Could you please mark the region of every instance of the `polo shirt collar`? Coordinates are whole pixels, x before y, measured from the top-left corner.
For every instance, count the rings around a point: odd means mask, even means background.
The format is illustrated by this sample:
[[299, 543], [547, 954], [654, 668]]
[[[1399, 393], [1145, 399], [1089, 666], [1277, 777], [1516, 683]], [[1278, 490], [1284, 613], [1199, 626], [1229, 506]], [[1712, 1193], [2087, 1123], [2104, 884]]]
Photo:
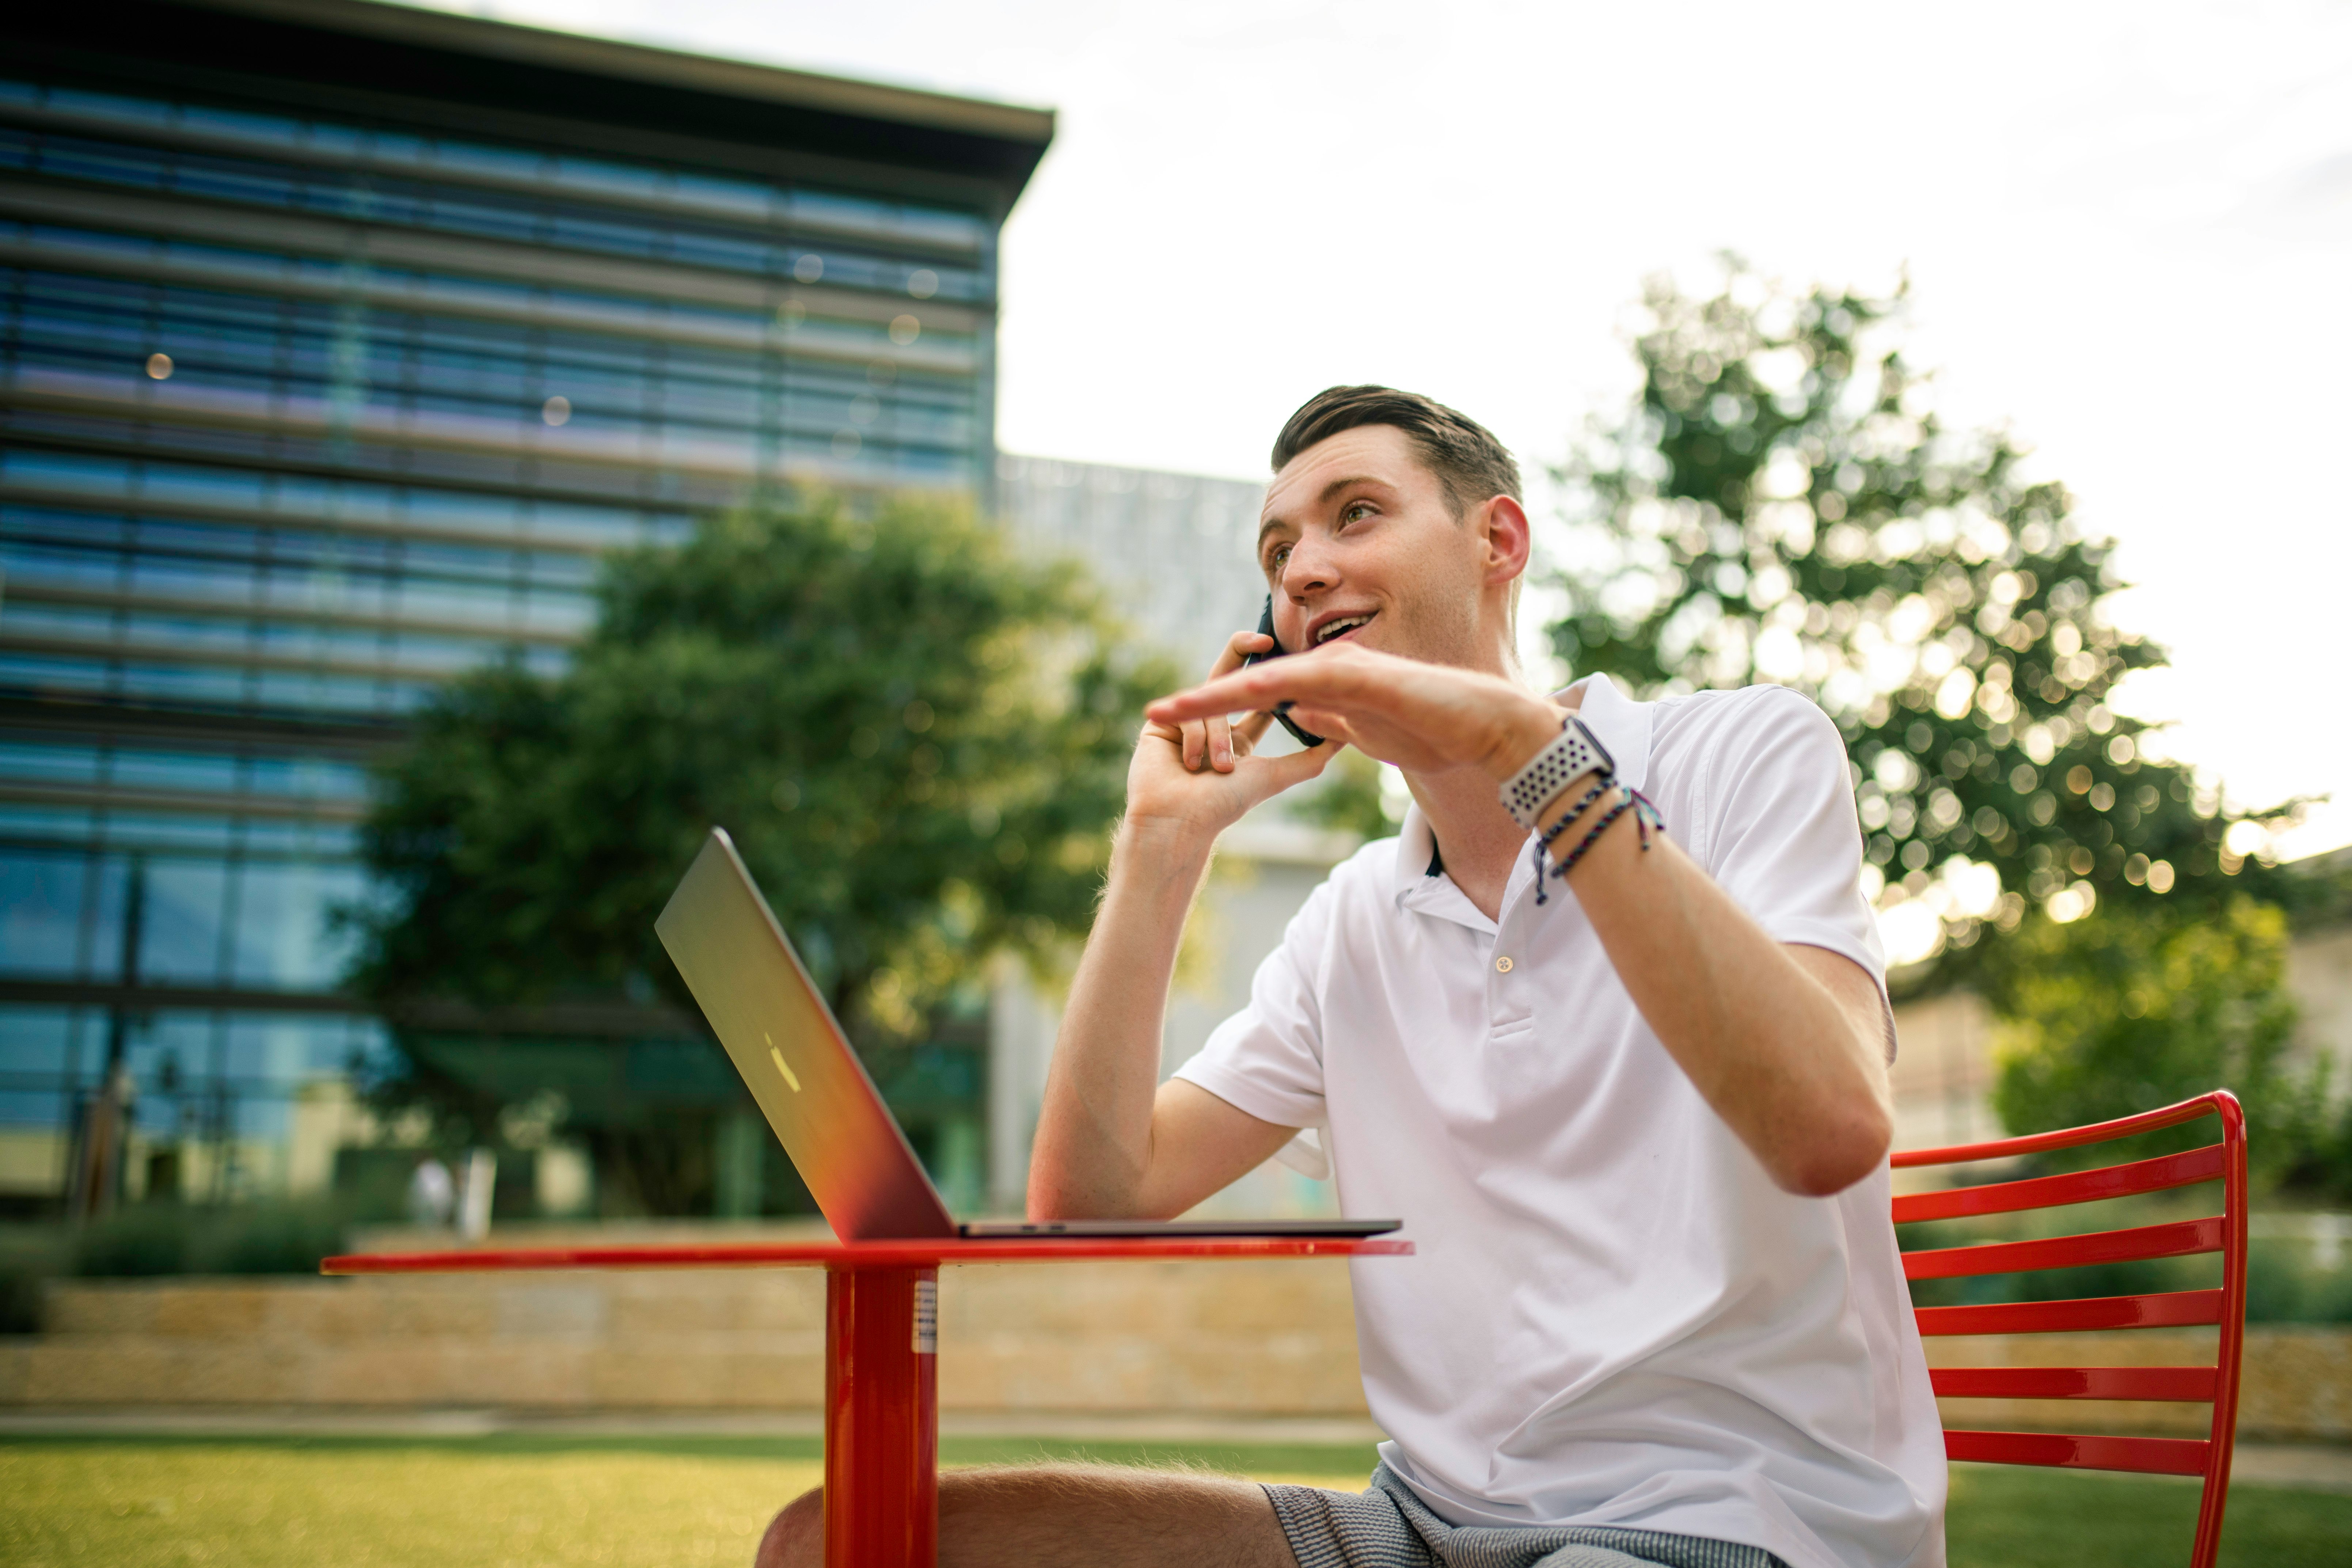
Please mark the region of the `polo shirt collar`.
[[1400, 900], [1421, 885], [1430, 875], [1437, 853], [1433, 827], [1416, 802], [1408, 805], [1401, 827], [1391, 882], [1392, 897]]
[[1618, 781], [1638, 791], [1646, 789], [1654, 704], [1637, 702], [1622, 695], [1605, 675], [1594, 674], [1554, 695], [1557, 701], [1576, 700], [1579, 716], [1612, 758]]
[[[1646, 789], [1654, 704], [1634, 701], [1622, 694], [1606, 676], [1595, 673], [1552, 695], [1557, 702], [1575, 701], [1579, 716], [1612, 758], [1618, 780], [1638, 790]], [[1427, 883], [1437, 850], [1433, 827], [1416, 803], [1409, 805], [1401, 827], [1391, 884], [1392, 896], [1399, 900]]]

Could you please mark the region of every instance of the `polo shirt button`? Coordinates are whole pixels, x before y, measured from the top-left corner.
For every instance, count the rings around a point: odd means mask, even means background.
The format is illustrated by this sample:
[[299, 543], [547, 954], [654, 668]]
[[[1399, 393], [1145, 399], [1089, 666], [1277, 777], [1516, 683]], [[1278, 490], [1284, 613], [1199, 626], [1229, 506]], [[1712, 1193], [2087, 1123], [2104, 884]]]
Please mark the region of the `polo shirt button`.
[[1497, 957], [1496, 961], [1496, 968], [1498, 973], [1510, 973], [1514, 966], [1514, 960], [1507, 955]]

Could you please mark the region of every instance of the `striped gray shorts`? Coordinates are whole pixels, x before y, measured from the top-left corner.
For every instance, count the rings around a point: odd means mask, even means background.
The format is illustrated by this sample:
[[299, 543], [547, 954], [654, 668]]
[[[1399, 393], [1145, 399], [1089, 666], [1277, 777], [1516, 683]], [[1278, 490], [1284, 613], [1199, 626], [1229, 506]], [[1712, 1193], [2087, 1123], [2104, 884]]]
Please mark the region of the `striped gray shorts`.
[[1382, 1463], [1365, 1493], [1351, 1494], [1297, 1485], [1266, 1484], [1265, 1489], [1301, 1568], [1788, 1568], [1782, 1560], [1759, 1547], [1683, 1535], [1614, 1527], [1451, 1526], [1433, 1515], [1412, 1491]]

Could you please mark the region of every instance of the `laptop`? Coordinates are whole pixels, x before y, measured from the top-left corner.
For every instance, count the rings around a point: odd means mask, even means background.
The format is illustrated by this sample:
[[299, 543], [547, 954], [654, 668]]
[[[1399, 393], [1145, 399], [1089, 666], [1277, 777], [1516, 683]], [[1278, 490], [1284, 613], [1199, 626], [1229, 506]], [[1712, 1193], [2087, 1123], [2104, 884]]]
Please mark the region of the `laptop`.
[[1000, 1239], [1125, 1237], [1364, 1237], [1399, 1229], [1400, 1220], [1129, 1221], [1103, 1220], [955, 1222], [724, 831], [715, 827], [656, 923], [656, 932], [716, 1034], [834, 1231], [845, 1242], [949, 1238]]

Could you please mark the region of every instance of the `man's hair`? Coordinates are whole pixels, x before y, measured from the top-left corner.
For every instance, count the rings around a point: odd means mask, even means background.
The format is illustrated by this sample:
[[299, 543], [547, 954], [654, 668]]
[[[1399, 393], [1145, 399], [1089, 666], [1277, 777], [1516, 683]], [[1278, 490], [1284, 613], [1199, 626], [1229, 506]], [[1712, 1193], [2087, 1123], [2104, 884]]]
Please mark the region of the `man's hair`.
[[1334, 386], [1313, 396], [1292, 415], [1276, 439], [1270, 458], [1277, 474], [1300, 453], [1334, 435], [1362, 426], [1387, 426], [1402, 430], [1442, 486], [1450, 510], [1458, 519], [1468, 510], [1501, 494], [1524, 501], [1519, 468], [1510, 453], [1489, 431], [1458, 412], [1423, 395], [1378, 385]]

